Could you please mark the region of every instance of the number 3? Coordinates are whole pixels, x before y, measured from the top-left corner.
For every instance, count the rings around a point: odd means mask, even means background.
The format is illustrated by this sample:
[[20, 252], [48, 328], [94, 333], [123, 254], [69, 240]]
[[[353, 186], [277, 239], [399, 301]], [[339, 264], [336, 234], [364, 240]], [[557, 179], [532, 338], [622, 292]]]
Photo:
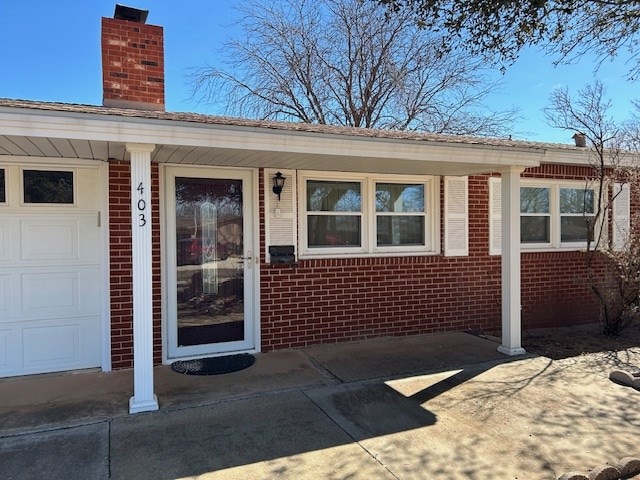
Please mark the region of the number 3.
[[139, 216], [139, 227], [143, 227], [145, 226], [147, 222], [146, 221], [145, 215], [142, 213], [140, 213]]

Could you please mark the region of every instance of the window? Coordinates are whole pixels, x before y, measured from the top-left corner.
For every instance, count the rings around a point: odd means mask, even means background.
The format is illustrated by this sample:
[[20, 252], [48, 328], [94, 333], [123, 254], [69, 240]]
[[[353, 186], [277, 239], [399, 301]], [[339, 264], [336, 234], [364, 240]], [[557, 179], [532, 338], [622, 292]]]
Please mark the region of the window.
[[43, 203], [56, 204], [74, 204], [74, 180], [72, 171], [32, 170], [23, 170], [23, 183], [24, 203], [34, 203], [39, 204]]
[[521, 243], [550, 243], [550, 223], [551, 219], [550, 208], [550, 188], [534, 187], [521, 187], [520, 195], [521, 229]]
[[[588, 221], [594, 216], [594, 191], [581, 188], [560, 188], [560, 230], [561, 242], [586, 242], [589, 235]], [[593, 230], [591, 233], [589, 240], [593, 240]]]
[[375, 199], [376, 213], [376, 246], [409, 245], [425, 246], [425, 217], [424, 184], [408, 184], [376, 183]]
[[0, 203], [6, 203], [6, 196], [5, 177], [5, 171], [4, 169], [0, 169]]
[[300, 172], [302, 222], [300, 234], [302, 255], [345, 255], [413, 251], [432, 251], [434, 243], [434, 204], [433, 179], [429, 177], [388, 176], [384, 178], [367, 175], [309, 172]]
[[324, 247], [344, 247], [349, 248], [362, 246], [362, 185], [358, 182], [324, 181], [308, 180], [307, 185], [307, 198], [308, 244], [309, 248]]
[[[520, 194], [520, 236], [522, 249], [553, 248], [584, 248], [590, 231], [592, 241], [594, 233], [589, 227], [589, 218], [594, 216], [595, 208], [595, 191], [591, 188], [585, 188], [584, 182], [557, 181], [522, 179]], [[490, 178], [490, 254], [501, 254], [501, 195], [499, 178]]]

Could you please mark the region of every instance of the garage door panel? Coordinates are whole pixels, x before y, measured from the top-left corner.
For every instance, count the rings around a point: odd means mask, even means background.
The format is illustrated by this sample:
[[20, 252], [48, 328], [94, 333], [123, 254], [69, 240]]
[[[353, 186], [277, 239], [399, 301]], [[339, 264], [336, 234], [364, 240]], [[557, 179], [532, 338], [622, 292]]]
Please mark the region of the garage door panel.
[[11, 257], [11, 223], [9, 219], [2, 219], [0, 222], [0, 263], [10, 262]]
[[80, 326], [76, 324], [62, 325], [40, 326], [33, 328], [23, 328], [22, 335], [23, 367], [27, 369], [41, 368], [50, 365], [64, 366], [65, 365], [80, 365]]
[[42, 219], [29, 219], [21, 221], [21, 260], [26, 261], [49, 260], [79, 260], [78, 245], [78, 221], [73, 219], [46, 220]]
[[94, 367], [99, 367], [101, 360], [101, 351], [99, 325], [99, 317], [91, 316], [80, 316], [75, 318], [67, 317], [63, 321], [59, 319], [45, 320], [30, 320], [10, 323], [0, 328], [0, 375], [5, 377], [36, 373], [42, 373]]
[[79, 301], [80, 313], [84, 315], [100, 315], [101, 309], [100, 302], [95, 300], [101, 298], [102, 294], [101, 270], [93, 268], [78, 269], [79, 277]]
[[58, 273], [38, 273], [22, 275], [22, 314], [29, 316], [43, 314], [56, 317], [68, 314], [79, 314], [79, 286], [78, 272], [60, 272]]
[[100, 207], [100, 197], [96, 193], [99, 187], [99, 180], [95, 170], [87, 169], [78, 169], [76, 174], [77, 182], [76, 188], [77, 192], [77, 202], [83, 209], [92, 210], [98, 210]]
[[101, 241], [101, 231], [99, 225], [99, 214], [98, 211], [78, 216], [79, 234], [79, 242], [78, 247], [79, 259], [79, 263], [89, 263], [98, 265], [100, 262], [101, 251], [100, 247]]
[[59, 216], [54, 220], [49, 217], [33, 217], [21, 221], [21, 247], [20, 262], [37, 262], [42, 265], [51, 262], [57, 262], [98, 263], [100, 252], [100, 231], [97, 224], [98, 212], [87, 213], [69, 218], [63, 218]]
[[11, 317], [12, 305], [12, 294], [11, 282], [12, 278], [10, 274], [0, 274], [0, 323], [3, 319]]
[[48, 320], [30, 322], [22, 327], [22, 361], [21, 370], [25, 373], [69, 370], [73, 369], [95, 367], [99, 366], [101, 361], [101, 351], [99, 325], [99, 317], [83, 316], [74, 318], [67, 318], [64, 322]]
[[100, 304], [95, 300], [100, 297], [100, 271], [91, 267], [68, 269], [57, 271], [53, 268], [45, 269], [40, 269], [36, 272], [22, 274], [20, 290], [22, 294], [21, 303], [21, 316], [28, 318], [44, 317], [49, 318], [56, 318], [79, 314], [88, 315], [97, 315], [100, 311]]
[[10, 369], [9, 361], [10, 355], [9, 349], [10, 347], [10, 338], [13, 332], [9, 329], [0, 329], [0, 372], [2, 372]]

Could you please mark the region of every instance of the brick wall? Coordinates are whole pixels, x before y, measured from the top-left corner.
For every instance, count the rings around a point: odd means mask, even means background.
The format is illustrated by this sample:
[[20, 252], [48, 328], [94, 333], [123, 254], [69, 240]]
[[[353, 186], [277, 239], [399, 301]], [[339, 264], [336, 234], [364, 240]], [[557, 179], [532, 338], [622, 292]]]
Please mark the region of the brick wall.
[[163, 27], [145, 24], [120, 19], [102, 18], [102, 32], [103, 104], [110, 107], [139, 108], [150, 110], [165, 110]]
[[[130, 162], [113, 160], [109, 162], [109, 206], [110, 282], [111, 332], [111, 345], [112, 365], [113, 369], [129, 368], [133, 366], [132, 281], [131, 213], [130, 178]], [[153, 323], [154, 363], [161, 363], [162, 346], [161, 331], [161, 298], [159, 194], [158, 164], [152, 164], [151, 174], [152, 190], [152, 231], [153, 243], [152, 250], [153, 286]]]
[[[471, 329], [498, 332], [501, 324], [501, 257], [489, 255], [488, 176], [471, 176], [469, 180], [469, 256], [452, 258], [433, 256], [302, 260], [295, 266], [265, 264], [264, 204], [260, 204], [261, 280], [262, 351], [284, 348], [362, 339], [390, 335], [394, 336]], [[522, 317], [524, 329], [539, 327], [577, 324], [597, 321], [597, 307], [585, 283], [583, 254], [579, 252], [539, 252], [522, 254]], [[523, 176], [543, 178], [585, 179], [589, 168], [553, 165], [528, 170]]]
[[[501, 273], [500, 257], [489, 255], [488, 175], [469, 177], [469, 257], [417, 256], [300, 260], [296, 266], [265, 264], [264, 188], [262, 169], [259, 174], [261, 337], [263, 351], [322, 343], [331, 343], [377, 337], [468, 330], [500, 331]], [[597, 321], [597, 308], [586, 286], [582, 252], [537, 252], [522, 254], [522, 317], [524, 329], [539, 327], [577, 324]], [[132, 367], [132, 337], [130, 171], [128, 162], [111, 161], [109, 170], [112, 363], [114, 369]], [[162, 355], [159, 196], [158, 166], [152, 163], [152, 190], [154, 305], [154, 363], [160, 364]], [[588, 170], [577, 167], [550, 166], [527, 171], [524, 176], [583, 179]]]
[[472, 329], [494, 330], [499, 316], [499, 288], [500, 272], [498, 258], [472, 258], [456, 259], [430, 256], [426, 257], [372, 258], [361, 259], [302, 260], [296, 268], [266, 265], [262, 270], [262, 345], [264, 350], [359, 339], [389, 335], [403, 335]]

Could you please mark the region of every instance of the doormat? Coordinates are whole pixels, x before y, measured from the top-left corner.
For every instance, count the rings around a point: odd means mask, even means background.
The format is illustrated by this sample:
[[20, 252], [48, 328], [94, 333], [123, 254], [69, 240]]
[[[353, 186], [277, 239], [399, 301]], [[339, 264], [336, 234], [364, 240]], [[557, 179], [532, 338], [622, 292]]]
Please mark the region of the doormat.
[[190, 375], [216, 375], [229, 373], [239, 371], [247, 368], [253, 365], [255, 361], [254, 355], [249, 354], [238, 354], [226, 356], [197, 359], [192, 360], [178, 361], [171, 364], [172, 370], [179, 373]]

